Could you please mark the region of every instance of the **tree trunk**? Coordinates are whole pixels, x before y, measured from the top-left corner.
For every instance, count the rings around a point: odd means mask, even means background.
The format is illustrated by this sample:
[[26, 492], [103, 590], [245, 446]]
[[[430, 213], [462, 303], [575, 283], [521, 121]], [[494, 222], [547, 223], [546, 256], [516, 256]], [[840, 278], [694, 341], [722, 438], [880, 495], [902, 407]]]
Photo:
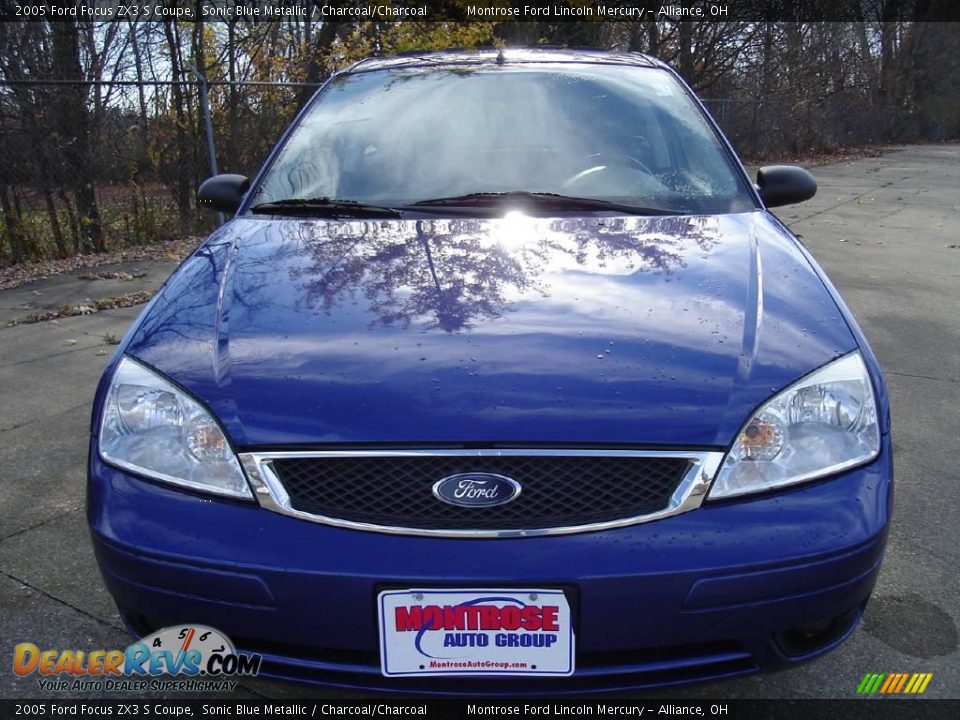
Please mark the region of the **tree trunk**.
[[228, 134], [226, 148], [226, 157], [222, 167], [233, 168], [230, 172], [240, 172], [243, 167], [238, 158], [239, 122], [239, 95], [237, 85], [237, 57], [235, 21], [228, 21], [228, 44], [227, 48], [228, 64], [228, 79], [230, 84], [228, 88]]
[[68, 256], [68, 252], [65, 241], [59, 222], [55, 204], [52, 193], [49, 189], [44, 189], [43, 193], [53, 236], [59, 258], [64, 258]]
[[11, 259], [13, 264], [23, 262], [25, 258], [25, 249], [23, 236], [19, 219], [15, 214], [8, 195], [9, 191], [9, 187], [5, 184], [0, 187], [0, 208], [2, 208], [4, 219], [4, 224], [11, 252]]
[[144, 83], [144, 76], [142, 59], [137, 34], [136, 22], [131, 22], [129, 26], [130, 37], [137, 82], [138, 104], [138, 123], [140, 138], [140, 142], [137, 154], [137, 168], [134, 177], [138, 177], [149, 170], [151, 164], [149, 157], [149, 137], [148, 114]]
[[[321, 62], [321, 58], [336, 40], [346, 23], [326, 21], [322, 23], [321, 27], [313, 36], [313, 45], [307, 48], [307, 65], [305, 83], [319, 83], [326, 74], [327, 67]], [[298, 98], [301, 108], [314, 95], [315, 87], [302, 87]]]
[[176, 153], [178, 168], [177, 177], [174, 189], [174, 195], [178, 206], [180, 230], [182, 235], [188, 235], [192, 229], [192, 214], [190, 192], [190, 178], [192, 174], [189, 167], [190, 145], [187, 132], [190, 125], [184, 105], [185, 103], [183, 89], [179, 83], [183, 78], [183, 71], [181, 63], [178, 32], [172, 21], [166, 21], [162, 24], [170, 53], [171, 74], [175, 82], [171, 88], [176, 123], [175, 136]]
[[[57, 129], [64, 142], [62, 152], [73, 187], [81, 229], [95, 252], [103, 252], [106, 248], [94, 187], [93, 159], [90, 152], [90, 119], [86, 101], [87, 85], [79, 82], [84, 79], [80, 63], [80, 38], [76, 22], [68, 20], [51, 23], [51, 32], [53, 56], [53, 71], [58, 78], [79, 81], [75, 84], [63, 86], [57, 94]], [[73, 4], [60, 0], [59, 5], [72, 8]]]
[[[206, 57], [204, 31], [204, 23], [200, 14], [200, 0], [197, 1], [198, 18], [193, 24], [193, 58], [194, 66], [205, 79], [207, 74]], [[203, 155], [206, 159], [206, 167], [203, 167], [199, 155], [194, 165], [195, 169], [194, 181], [197, 188], [204, 179], [212, 174], [213, 163], [207, 143], [202, 143], [205, 151]], [[201, 93], [200, 97], [201, 101], [198, 105], [199, 111], [195, 120], [195, 138], [198, 140], [206, 137], [205, 117], [205, 109], [201, 107], [203, 96]], [[195, 148], [201, 142], [194, 142]], [[209, 105], [209, 94], [206, 101]]]
[[693, 50], [693, 24], [682, 20], [678, 25], [679, 49], [678, 47], [679, 63], [679, 71], [681, 76], [692, 86], [696, 88], [697, 84], [695, 74], [695, 66]]
[[62, 186], [58, 194], [66, 209], [68, 221], [73, 247], [74, 254], [80, 254], [82, 250], [82, 242], [81, 235], [77, 218], [70, 201], [69, 197]]

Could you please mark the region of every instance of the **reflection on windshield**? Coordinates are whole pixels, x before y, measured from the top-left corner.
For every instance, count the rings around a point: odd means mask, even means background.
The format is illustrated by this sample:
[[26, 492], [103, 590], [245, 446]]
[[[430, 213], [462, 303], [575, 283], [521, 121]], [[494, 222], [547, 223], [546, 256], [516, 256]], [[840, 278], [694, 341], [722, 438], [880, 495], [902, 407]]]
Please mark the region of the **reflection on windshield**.
[[390, 206], [481, 192], [542, 192], [593, 198], [690, 214], [753, 210], [752, 201], [717, 138], [692, 101], [670, 75], [661, 69], [590, 64], [526, 64], [510, 66], [392, 69], [343, 76], [334, 81], [313, 106], [288, 141], [254, 197], [254, 204], [297, 198], [324, 197]]

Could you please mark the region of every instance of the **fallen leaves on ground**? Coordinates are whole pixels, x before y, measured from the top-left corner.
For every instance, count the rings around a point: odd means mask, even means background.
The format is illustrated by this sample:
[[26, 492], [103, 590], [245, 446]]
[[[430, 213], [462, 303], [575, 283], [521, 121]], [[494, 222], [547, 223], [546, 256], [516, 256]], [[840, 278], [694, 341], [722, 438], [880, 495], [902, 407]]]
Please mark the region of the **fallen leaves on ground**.
[[[72, 256], [67, 258], [39, 261], [4, 267], [0, 267], [0, 290], [11, 289], [35, 280], [51, 276], [71, 273], [90, 268], [130, 261], [147, 260], [163, 260], [180, 261], [196, 248], [203, 239], [199, 237], [187, 237], [182, 239], [166, 241], [154, 244], [134, 247], [98, 254]], [[109, 276], [114, 273], [89, 273], [95, 276]], [[82, 279], [108, 279], [108, 277], [92, 277]], [[139, 276], [133, 274], [129, 280]], [[116, 273], [116, 275], [126, 275], [126, 273]], [[129, 278], [117, 277], [122, 280]]]
[[829, 165], [852, 161], [867, 157], [879, 157], [897, 148], [892, 146], [882, 145], [868, 145], [859, 147], [844, 147], [822, 150], [811, 150], [779, 155], [773, 155], [760, 157], [748, 156], [742, 158], [745, 165], [767, 165], [779, 163], [793, 164], [810, 167]]
[[111, 280], [130, 281], [146, 277], [146, 272], [129, 273], [125, 272], [90, 272], [77, 275], [78, 279], [90, 281], [105, 280]]
[[142, 304], [148, 301], [152, 296], [152, 292], [146, 291], [139, 291], [93, 301], [87, 300], [83, 303], [73, 306], [65, 305], [56, 310], [45, 311], [10, 320], [7, 324], [7, 328], [23, 324], [30, 324], [54, 320], [58, 318], [82, 315], [89, 315], [104, 310], [123, 308]]

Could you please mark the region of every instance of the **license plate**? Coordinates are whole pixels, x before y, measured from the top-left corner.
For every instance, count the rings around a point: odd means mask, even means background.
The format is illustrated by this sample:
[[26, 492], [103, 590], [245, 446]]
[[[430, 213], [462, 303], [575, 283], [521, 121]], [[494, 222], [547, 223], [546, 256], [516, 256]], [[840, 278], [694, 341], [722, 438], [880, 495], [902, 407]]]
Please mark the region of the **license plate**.
[[540, 675], [566, 676], [573, 674], [575, 641], [569, 604], [562, 591], [554, 589], [469, 589], [465, 590], [435, 589], [384, 590], [378, 597], [381, 667], [384, 676], [465, 675]]

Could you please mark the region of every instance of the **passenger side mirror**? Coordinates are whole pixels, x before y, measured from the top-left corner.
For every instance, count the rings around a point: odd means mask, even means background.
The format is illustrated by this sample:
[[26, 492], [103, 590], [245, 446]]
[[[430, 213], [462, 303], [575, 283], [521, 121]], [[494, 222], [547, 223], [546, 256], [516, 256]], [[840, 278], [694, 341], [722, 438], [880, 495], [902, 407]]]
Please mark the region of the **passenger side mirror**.
[[245, 194], [249, 188], [249, 179], [245, 176], [234, 174], [219, 174], [204, 181], [198, 189], [197, 200], [198, 207], [209, 209], [231, 214], [237, 211]]
[[775, 165], [759, 168], [757, 175], [757, 185], [762, 199], [767, 208], [782, 206], [805, 201], [816, 195], [817, 187], [816, 181], [810, 172], [800, 166]]

